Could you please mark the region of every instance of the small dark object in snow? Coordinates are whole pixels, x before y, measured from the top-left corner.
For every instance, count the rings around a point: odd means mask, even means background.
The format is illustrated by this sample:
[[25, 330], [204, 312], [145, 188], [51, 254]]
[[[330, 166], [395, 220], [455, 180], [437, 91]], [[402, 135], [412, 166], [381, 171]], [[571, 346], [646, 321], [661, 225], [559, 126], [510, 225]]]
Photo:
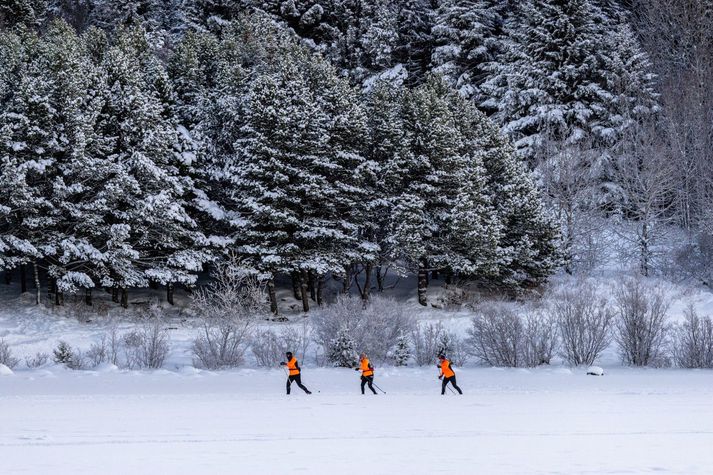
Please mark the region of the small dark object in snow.
[[590, 366], [587, 370], [587, 375], [599, 376], [603, 376], [604, 372], [603, 368], [596, 366]]

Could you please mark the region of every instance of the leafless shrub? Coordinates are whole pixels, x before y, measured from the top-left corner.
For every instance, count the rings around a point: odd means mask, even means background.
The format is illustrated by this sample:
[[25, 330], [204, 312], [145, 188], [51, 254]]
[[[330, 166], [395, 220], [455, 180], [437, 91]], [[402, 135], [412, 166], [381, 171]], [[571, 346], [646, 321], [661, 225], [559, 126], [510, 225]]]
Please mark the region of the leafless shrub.
[[194, 304], [202, 319], [202, 331], [193, 343], [193, 353], [197, 364], [210, 369], [239, 366], [242, 362], [248, 346], [248, 341], [257, 316], [263, 307], [266, 300], [263, 284], [252, 270], [248, 268], [234, 255], [225, 261], [217, 264], [212, 274], [213, 278], [210, 284], [197, 290], [193, 296]]
[[595, 289], [586, 283], [580, 283], [575, 288], [562, 290], [554, 295], [549, 310], [550, 316], [557, 323], [561, 344], [561, 356], [571, 365], [592, 365], [600, 355], [611, 343], [611, 330], [614, 320], [614, 313], [605, 299], [597, 296]]
[[0, 339], [0, 363], [12, 369], [18, 364], [19, 360], [13, 356], [12, 351], [8, 343], [4, 339]]
[[557, 325], [554, 318], [541, 312], [534, 312], [527, 316], [524, 327], [523, 339], [523, 343], [521, 348], [522, 356], [521, 360], [523, 365], [529, 367], [535, 367], [544, 364], [549, 364], [558, 346], [558, 338]]
[[437, 347], [436, 354], [442, 354], [448, 357], [455, 366], [463, 366], [467, 361], [469, 356], [467, 352], [467, 348], [463, 340], [455, 333], [443, 330], [440, 334]]
[[[124, 366], [130, 369], [154, 369], [161, 368], [169, 352], [169, 335], [167, 330], [163, 326], [162, 320], [159, 312], [155, 310], [137, 329], [130, 331], [122, 336], [121, 341], [124, 352]], [[104, 353], [108, 360], [110, 345], [105, 344]]]
[[109, 357], [109, 352], [107, 342], [107, 337], [103, 334], [100, 341], [91, 345], [89, 350], [86, 353], [86, 357], [91, 367], [95, 367], [108, 361]]
[[25, 363], [28, 368], [33, 369], [38, 368], [46, 364], [49, 360], [49, 354], [42, 352], [38, 352], [33, 356], [29, 356], [25, 358]]
[[255, 332], [251, 339], [250, 347], [258, 365], [266, 367], [273, 366], [279, 362], [284, 360], [284, 355], [286, 351], [290, 351], [301, 361], [303, 361], [309, 347], [309, 339], [310, 335], [309, 328], [305, 322], [300, 329], [292, 327], [286, 327], [277, 332], [270, 329]]
[[444, 331], [441, 322], [417, 325], [412, 332], [413, 350], [415, 361], [420, 366], [434, 364], [438, 353], [441, 336]]
[[677, 366], [685, 368], [713, 368], [713, 319], [709, 316], [701, 318], [691, 306], [686, 310], [685, 317], [685, 321], [675, 327], [673, 333], [672, 346], [674, 361]]
[[467, 343], [471, 354], [487, 365], [496, 366], [517, 367], [522, 365], [520, 348], [523, 346], [524, 328], [521, 318], [513, 310], [502, 304], [488, 304], [480, 307], [477, 314], [472, 320], [472, 324], [468, 331]]
[[665, 363], [665, 346], [668, 328], [666, 322], [670, 302], [660, 287], [646, 285], [639, 279], [629, 279], [619, 284], [615, 292], [615, 307], [618, 317], [616, 325], [615, 340], [618, 345], [621, 358], [624, 363], [636, 366], [661, 365]]
[[402, 305], [390, 299], [375, 295], [366, 303], [359, 298], [343, 296], [330, 306], [313, 313], [311, 317], [316, 341], [326, 353], [341, 330], [346, 329], [350, 337], [354, 341], [357, 352], [366, 351], [374, 362], [382, 362], [386, 361], [391, 350], [395, 345], [399, 335], [403, 332], [410, 333], [413, 327], [413, 321], [406, 313]]
[[449, 284], [444, 286], [443, 293], [437, 300], [438, 303], [434, 306], [438, 308], [442, 308], [446, 310], [459, 310], [465, 305], [472, 304], [478, 301], [478, 295], [471, 290], [455, 284]]

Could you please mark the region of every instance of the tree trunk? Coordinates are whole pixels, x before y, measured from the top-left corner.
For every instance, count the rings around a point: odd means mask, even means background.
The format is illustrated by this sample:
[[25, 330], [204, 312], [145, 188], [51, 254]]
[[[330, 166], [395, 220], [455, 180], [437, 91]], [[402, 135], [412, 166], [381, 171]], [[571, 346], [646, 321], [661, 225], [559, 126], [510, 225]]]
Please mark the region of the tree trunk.
[[166, 286], [167, 297], [167, 301], [170, 305], [174, 305], [174, 285], [172, 282], [168, 282]]
[[123, 308], [128, 308], [128, 292], [126, 288], [121, 288], [121, 301], [120, 303]]
[[348, 294], [351, 287], [351, 266], [348, 265], [344, 267], [344, 275], [342, 293], [347, 294]]
[[428, 284], [428, 273], [425, 259], [421, 259], [419, 262], [418, 273], [418, 301], [420, 305], [427, 306], [427, 295], [426, 295]]
[[64, 297], [63, 293], [58, 289], [55, 279], [55, 305], [60, 306], [64, 305]]
[[38, 266], [36, 261], [33, 261], [33, 269], [35, 288], [36, 294], [35, 301], [36, 305], [40, 305], [41, 299], [41, 290], [39, 272]]
[[445, 273], [445, 282], [447, 285], [451, 285], [453, 280], [453, 273], [451, 269], [447, 269], [443, 272]]
[[319, 274], [317, 278], [317, 302], [318, 306], [322, 306], [324, 302], [324, 289], [326, 282], [326, 278], [324, 274]]
[[382, 273], [382, 269], [381, 265], [376, 267], [376, 272], [377, 288], [379, 292], [383, 292], [384, 290], [384, 276]]
[[12, 271], [9, 269], [8, 269], [4, 271], [5, 284], [7, 285], [11, 285], [12, 281]]
[[365, 278], [364, 285], [362, 291], [362, 298], [364, 301], [368, 301], [370, 292], [371, 281], [371, 277], [373, 266], [372, 262], [365, 265]]
[[112, 289], [112, 302], [117, 303], [119, 303], [119, 291], [118, 287], [114, 286]]
[[273, 315], [278, 315], [279, 311], [274, 282], [273, 278], [267, 281], [267, 287], [270, 304], [270, 309]]
[[640, 264], [641, 272], [643, 276], [648, 277], [649, 273], [649, 238], [648, 227], [645, 219], [642, 226], [642, 232], [640, 242]]
[[20, 265], [20, 273], [21, 293], [23, 294], [27, 292], [27, 281], [26, 270], [26, 266], [24, 263]]
[[315, 275], [314, 271], [310, 271], [308, 274], [308, 287], [310, 295], [310, 297], [312, 301], [316, 301], [316, 292], [315, 279]]
[[87, 288], [85, 292], [85, 304], [88, 306], [92, 306], [93, 304], [92, 290], [91, 288]]
[[291, 278], [293, 294], [295, 299], [299, 301], [300, 299], [301, 301], [300, 283], [300, 279], [299, 272], [295, 271], [291, 273]]
[[434, 280], [438, 280], [439, 278], [439, 271], [437, 270], [433, 270], [431, 273], [431, 279]]
[[301, 272], [300, 288], [301, 292], [301, 297], [304, 313], [309, 312], [309, 306], [308, 283], [308, 271], [303, 269]]

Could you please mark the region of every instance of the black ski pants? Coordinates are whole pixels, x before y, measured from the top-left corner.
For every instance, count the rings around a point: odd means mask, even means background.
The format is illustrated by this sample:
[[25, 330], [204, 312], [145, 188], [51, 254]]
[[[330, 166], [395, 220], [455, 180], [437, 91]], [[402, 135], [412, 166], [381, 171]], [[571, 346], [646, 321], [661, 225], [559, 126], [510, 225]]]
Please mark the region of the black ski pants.
[[291, 386], [292, 382], [294, 381], [300, 389], [301, 388], [306, 394], [311, 394], [311, 393], [301, 382], [301, 376], [302, 375], [299, 374], [295, 375], [289, 375], [286, 384], [286, 390], [288, 395], [290, 394]]
[[374, 377], [372, 376], [363, 376], [362, 374], [361, 379], [361, 393], [365, 395], [365, 385], [369, 384], [368, 385], [369, 389], [375, 394], [378, 392], [374, 389], [373, 385], [373, 381]]
[[446, 394], [445, 393], [447, 384], [450, 382], [454, 388], [458, 391], [459, 394], [463, 394], [461, 389], [459, 387], [456, 382], [456, 377], [455, 375], [447, 378], [444, 377], [442, 380], [442, 395]]

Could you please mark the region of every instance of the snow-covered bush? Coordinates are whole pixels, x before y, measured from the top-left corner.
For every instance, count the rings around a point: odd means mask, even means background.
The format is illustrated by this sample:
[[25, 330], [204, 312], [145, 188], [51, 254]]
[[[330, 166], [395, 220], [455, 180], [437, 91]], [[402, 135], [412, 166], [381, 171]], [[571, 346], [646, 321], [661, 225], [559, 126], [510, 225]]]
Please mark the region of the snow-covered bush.
[[557, 324], [561, 344], [560, 351], [562, 357], [571, 365], [592, 365], [599, 356], [611, 344], [611, 331], [614, 321], [614, 313], [607, 301], [602, 297], [598, 296], [593, 286], [583, 282], [570, 289], [563, 289], [552, 296], [548, 311], [549, 315]]
[[523, 339], [521, 350], [522, 356], [521, 360], [523, 366], [530, 367], [535, 367], [544, 364], [549, 364], [557, 349], [558, 343], [557, 325], [555, 319], [550, 316], [540, 312], [535, 312], [528, 315], [525, 320]]
[[310, 332], [309, 327], [305, 322], [300, 328], [288, 327], [282, 329], [278, 332], [269, 329], [255, 332], [251, 337], [250, 346], [252, 352], [258, 365], [267, 367], [274, 366], [279, 362], [284, 360], [284, 356], [287, 351], [292, 352], [298, 360], [303, 361], [309, 347], [310, 341]]
[[85, 354], [88, 363], [92, 368], [104, 363], [108, 361], [109, 357], [108, 349], [106, 343], [106, 337], [103, 335], [100, 341], [92, 344]]
[[472, 324], [467, 332], [469, 336], [467, 342], [470, 353], [484, 363], [491, 366], [519, 367], [523, 364], [521, 356], [525, 330], [521, 317], [505, 304], [491, 303], [480, 306], [477, 310], [478, 314], [472, 319]]
[[416, 363], [420, 366], [435, 364], [436, 358], [438, 354], [441, 335], [444, 331], [441, 322], [417, 325], [412, 332], [413, 337], [414, 353]]
[[85, 369], [87, 365], [84, 354], [81, 350], [74, 350], [68, 342], [60, 341], [57, 347], [53, 352], [53, 359], [55, 363], [65, 365], [68, 369], [79, 370]]
[[351, 336], [348, 328], [343, 328], [338, 332], [336, 337], [330, 342], [327, 355], [328, 359], [334, 366], [339, 367], [353, 368], [357, 366], [358, 358], [357, 352], [355, 347], [355, 343]]
[[273, 366], [284, 360], [283, 356], [285, 351], [282, 346], [279, 337], [275, 331], [269, 330], [255, 331], [250, 340], [250, 349], [254, 356], [258, 366], [268, 367]]
[[675, 326], [673, 331], [672, 340], [672, 351], [675, 364], [680, 367], [687, 368], [713, 368], [713, 320], [710, 316], [700, 317], [691, 306], [685, 311], [685, 321]]
[[213, 279], [208, 285], [197, 290], [193, 295], [193, 302], [202, 320], [201, 334], [193, 341], [193, 351], [195, 363], [209, 369], [239, 366], [249, 345], [249, 339], [257, 316], [263, 307], [266, 300], [263, 284], [250, 269], [246, 268], [241, 261], [233, 256], [223, 262], [217, 263], [212, 274]]
[[407, 334], [402, 331], [397, 338], [395, 346], [392, 352], [392, 359], [395, 366], [406, 366], [413, 355], [411, 349], [411, 342]]
[[315, 335], [315, 340], [328, 355], [331, 342], [336, 339], [340, 330], [346, 329], [354, 343], [357, 352], [367, 351], [373, 361], [382, 362], [386, 361], [390, 352], [393, 348], [398, 337], [402, 333], [410, 333], [413, 328], [413, 320], [407, 314], [402, 305], [390, 299], [374, 295], [366, 304], [359, 298], [344, 296], [340, 296], [334, 304], [314, 312], [311, 316], [311, 320]]
[[465, 342], [455, 333], [444, 330], [440, 332], [436, 352], [436, 356], [441, 354], [447, 356], [455, 366], [463, 366], [467, 361], [469, 355], [467, 354]]
[[[94, 367], [104, 363], [109, 363], [121, 367], [129, 367], [128, 358], [123, 361], [120, 360], [120, 355], [124, 349], [122, 347], [124, 342], [124, 338], [118, 334], [116, 326], [112, 326], [109, 332], [101, 336], [100, 340], [91, 345], [85, 356], [90, 364]], [[130, 338], [131, 342], [135, 339]], [[125, 356], [128, 354], [124, 351]], [[159, 318], [157, 315], [155, 318]]]
[[72, 359], [74, 355], [71, 345], [64, 341], [60, 341], [57, 346], [53, 351], [53, 359], [55, 363], [60, 364], [68, 365]]
[[[156, 369], [161, 368], [169, 352], [169, 335], [167, 330], [163, 326], [161, 318], [154, 314], [145, 321], [136, 329], [124, 334], [121, 340], [125, 358], [124, 362], [126, 367], [130, 369]], [[109, 351], [105, 351], [105, 357], [109, 355]]]
[[667, 321], [667, 313], [671, 302], [660, 287], [647, 285], [640, 279], [631, 278], [621, 282], [615, 290], [614, 304], [617, 315], [614, 338], [619, 348], [619, 353], [624, 363], [636, 366], [658, 366], [666, 364], [665, 347], [668, 329]]
[[49, 360], [49, 354], [42, 352], [38, 352], [34, 355], [25, 357], [25, 363], [28, 369], [33, 369], [38, 368], [46, 364]]
[[441, 295], [438, 299], [438, 303], [434, 306], [448, 310], [460, 310], [464, 305], [469, 306], [473, 306], [479, 301], [478, 294], [464, 287], [454, 284], [446, 284]]
[[19, 360], [13, 356], [12, 351], [6, 341], [0, 338], [0, 363], [12, 369], [18, 364]]

